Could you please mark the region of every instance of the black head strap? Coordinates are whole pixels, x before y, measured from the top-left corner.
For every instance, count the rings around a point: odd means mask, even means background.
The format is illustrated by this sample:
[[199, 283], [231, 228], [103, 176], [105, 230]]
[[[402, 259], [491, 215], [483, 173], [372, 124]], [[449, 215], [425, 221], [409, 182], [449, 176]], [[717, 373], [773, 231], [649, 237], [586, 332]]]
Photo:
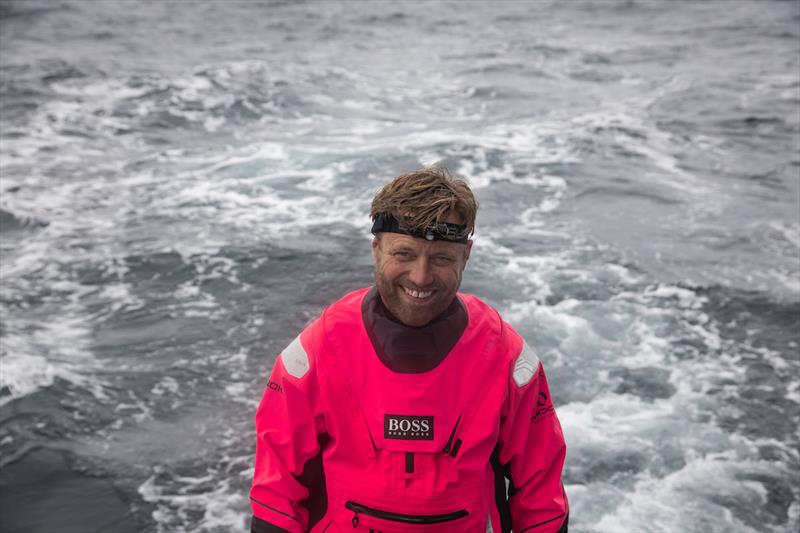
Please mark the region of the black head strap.
[[431, 224], [427, 226], [424, 230], [420, 230], [404, 226], [392, 215], [388, 213], [380, 213], [375, 217], [371, 232], [374, 234], [385, 232], [404, 234], [432, 241], [437, 240], [466, 244], [469, 239], [469, 234], [466, 225], [462, 225], [444, 222]]

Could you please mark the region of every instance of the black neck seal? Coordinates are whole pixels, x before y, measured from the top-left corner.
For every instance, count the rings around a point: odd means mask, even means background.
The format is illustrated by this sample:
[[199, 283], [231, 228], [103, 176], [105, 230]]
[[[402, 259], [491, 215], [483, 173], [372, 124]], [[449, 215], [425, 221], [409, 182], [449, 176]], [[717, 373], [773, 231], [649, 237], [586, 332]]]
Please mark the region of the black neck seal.
[[374, 219], [371, 233], [375, 235], [381, 232], [386, 232], [404, 234], [431, 241], [436, 240], [440, 240], [462, 244], [466, 244], [469, 240], [469, 233], [466, 226], [452, 223], [445, 222], [430, 224], [423, 231], [405, 226], [395, 218], [392, 214], [386, 213], [378, 213]]

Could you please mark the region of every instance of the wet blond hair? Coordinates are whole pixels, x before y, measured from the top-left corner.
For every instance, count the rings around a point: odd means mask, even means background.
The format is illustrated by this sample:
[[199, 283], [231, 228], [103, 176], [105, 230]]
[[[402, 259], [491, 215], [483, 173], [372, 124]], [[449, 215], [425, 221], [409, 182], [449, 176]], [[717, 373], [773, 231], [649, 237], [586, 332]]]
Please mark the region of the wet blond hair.
[[462, 218], [461, 223], [465, 225], [468, 236], [473, 234], [478, 205], [472, 192], [466, 181], [450, 174], [447, 168], [439, 164], [398, 176], [380, 190], [374, 198], [371, 207], [370, 216], [373, 222], [380, 213], [392, 214], [402, 225], [417, 231], [423, 231], [431, 225], [444, 222], [449, 212], [454, 211]]

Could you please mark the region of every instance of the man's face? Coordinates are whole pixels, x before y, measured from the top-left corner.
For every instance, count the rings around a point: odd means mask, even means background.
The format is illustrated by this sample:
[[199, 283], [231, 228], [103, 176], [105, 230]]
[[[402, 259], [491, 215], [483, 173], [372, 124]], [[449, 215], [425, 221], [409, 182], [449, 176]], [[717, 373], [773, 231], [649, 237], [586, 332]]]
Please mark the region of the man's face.
[[406, 325], [417, 327], [425, 325], [442, 313], [451, 303], [456, 296], [472, 245], [472, 241], [462, 244], [440, 241], [429, 241], [402, 234], [382, 233], [372, 241], [376, 284], [384, 304], [391, 313]]

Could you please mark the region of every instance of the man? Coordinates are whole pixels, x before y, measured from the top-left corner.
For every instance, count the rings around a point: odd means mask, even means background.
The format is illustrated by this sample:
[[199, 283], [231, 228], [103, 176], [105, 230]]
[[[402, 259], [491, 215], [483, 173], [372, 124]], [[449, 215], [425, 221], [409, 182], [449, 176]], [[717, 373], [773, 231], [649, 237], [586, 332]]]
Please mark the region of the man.
[[532, 349], [497, 313], [477, 298], [457, 292], [471, 249], [477, 204], [466, 182], [452, 178], [444, 168], [428, 168], [397, 177], [375, 196], [371, 210], [376, 286], [350, 293], [328, 308], [279, 355], [256, 416], [257, 442], [255, 472], [251, 492], [252, 532], [480, 532], [566, 533], [569, 505], [560, 480], [566, 448], [542, 367]]

